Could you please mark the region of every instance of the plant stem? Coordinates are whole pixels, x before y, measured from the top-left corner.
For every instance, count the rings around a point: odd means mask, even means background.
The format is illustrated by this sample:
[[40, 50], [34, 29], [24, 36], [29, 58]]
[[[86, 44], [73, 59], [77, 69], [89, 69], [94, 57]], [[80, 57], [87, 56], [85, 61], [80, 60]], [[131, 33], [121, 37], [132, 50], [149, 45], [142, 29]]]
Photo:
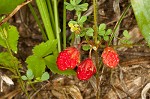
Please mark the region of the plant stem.
[[19, 75], [19, 80], [18, 80], [20, 84], [22, 90], [24, 91], [28, 98], [29, 98], [28, 95], [29, 97], [27, 90], [26, 91], [25, 86], [21, 78], [21, 75], [18, 69], [18, 65], [16, 65], [16, 60], [15, 60], [13, 55], [11, 51], [9, 43], [7, 42], [7, 38], [5, 41], [7, 49], [11, 57], [12, 61], [14, 64], [13, 64], [15, 68], [17, 75], [18, 77]]
[[[93, 0], [94, 12], [94, 38], [95, 46], [97, 47], [98, 46], [97, 41], [98, 34], [97, 25], [97, 0]], [[96, 95], [96, 99], [100, 99], [100, 95], [99, 84], [100, 83], [99, 80], [99, 72], [97, 72], [96, 77], [97, 91]], [[99, 60], [98, 62], [99, 58], [98, 60], [98, 53], [96, 49], [95, 54], [95, 61], [97, 69], [98, 69], [99, 65]]]
[[129, 4], [122, 14], [119, 20], [116, 24], [112, 32], [109, 43], [108, 44], [109, 47], [111, 43], [113, 39], [113, 38], [115, 35], [115, 33], [117, 29], [124, 17], [131, 5], [132, 4]]
[[58, 52], [62, 51], [61, 50], [60, 36], [60, 32], [59, 23], [58, 17], [59, 17], [58, 13], [58, 9], [57, 4], [58, 6], [57, 1], [58, 0], [54, 0], [54, 12], [55, 24], [56, 32], [56, 36], [58, 43]]
[[[66, 8], [64, 4], [63, 3], [64, 8], [63, 6], [63, 47], [65, 50], [66, 46]], [[66, 0], [63, 1], [66, 2]]]
[[46, 35], [42, 26], [39, 19], [38, 18], [36, 13], [34, 9], [30, 3], [29, 2], [28, 6], [32, 14], [38, 25], [40, 29], [44, 40], [46, 41], [47, 39]]

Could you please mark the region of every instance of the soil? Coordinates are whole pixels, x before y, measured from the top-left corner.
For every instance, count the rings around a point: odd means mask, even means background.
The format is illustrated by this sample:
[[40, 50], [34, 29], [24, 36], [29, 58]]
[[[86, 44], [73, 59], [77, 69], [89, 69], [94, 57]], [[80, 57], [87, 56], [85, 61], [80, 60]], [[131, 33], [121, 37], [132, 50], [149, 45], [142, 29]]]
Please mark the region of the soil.
[[[150, 85], [150, 49], [147, 45], [140, 32], [138, 28], [132, 8], [131, 6], [119, 27], [118, 32], [118, 37], [122, 37], [123, 30], [128, 30], [131, 36], [131, 39], [134, 44], [132, 47], [116, 47], [117, 53], [119, 54], [120, 60], [118, 67], [113, 70], [105, 67], [103, 69], [101, 72], [100, 81], [100, 99], [150, 99], [150, 89], [149, 91]], [[78, 80], [76, 76], [64, 76], [56, 74], [50, 72], [50, 79], [44, 82], [35, 84], [35, 89], [29, 86], [27, 88], [29, 95], [31, 99], [96, 99], [96, 78], [93, 76], [90, 80], [86, 81], [82, 81]], [[20, 34], [19, 42], [18, 47], [19, 48], [18, 53], [16, 56], [21, 62], [23, 64], [23, 68], [22, 73], [26, 72], [26, 66], [25, 61], [28, 56], [32, 54], [32, 48], [43, 41], [42, 36], [37, 24], [27, 6], [25, 6], [18, 11], [9, 21], [11, 24], [16, 26]], [[102, 23], [106, 23], [108, 28], [113, 28], [121, 15], [130, 2], [127, 0], [118, 0], [119, 2], [115, 2], [116, 0], [99, 0], [98, 11], [98, 24]], [[3, 88], [3, 92], [0, 92], [0, 99], [25, 99], [27, 98], [19, 86], [17, 81], [13, 80], [15, 84], [9, 86], [3, 82], [2, 90]], [[88, 17], [88, 21], [85, 26], [93, 26], [93, 15], [89, 13]], [[8, 77], [12, 75], [10, 72], [4, 69], [0, 69], [1, 75], [7, 75]], [[68, 11], [67, 20], [74, 18], [74, 13]], [[119, 45], [119, 41], [114, 39], [113, 44], [115, 45]], [[89, 9], [92, 5], [92, 0], [86, 0], [89, 4]], [[82, 14], [86, 14], [87, 12], [92, 13], [92, 9], [87, 11]], [[60, 6], [60, 18], [62, 20], [61, 13], [62, 8]], [[37, 8], [34, 2], [32, 2], [33, 5], [38, 12]], [[41, 14], [38, 14], [39, 19]], [[61, 21], [60, 19], [60, 24], [62, 25]], [[100, 49], [100, 54], [102, 52]], [[66, 34], [69, 35], [69, 32]], [[141, 98], [144, 97], [146, 98]]]

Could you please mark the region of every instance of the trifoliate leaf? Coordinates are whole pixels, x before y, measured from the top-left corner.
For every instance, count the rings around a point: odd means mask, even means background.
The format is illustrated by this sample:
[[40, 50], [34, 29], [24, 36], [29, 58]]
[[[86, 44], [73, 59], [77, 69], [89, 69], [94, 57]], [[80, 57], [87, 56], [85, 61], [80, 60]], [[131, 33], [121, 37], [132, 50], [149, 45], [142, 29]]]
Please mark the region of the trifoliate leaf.
[[78, 9], [78, 11], [86, 11], [88, 6], [88, 3], [84, 3], [82, 4], [77, 6], [75, 9]]
[[126, 29], [125, 31], [124, 29], [123, 34], [124, 35], [126, 39], [130, 39], [131, 37]]
[[48, 72], [44, 72], [41, 78], [42, 81], [48, 80], [49, 78], [49, 73]]
[[88, 28], [87, 33], [86, 31], [86, 36], [93, 36], [93, 34], [94, 30], [92, 28]]
[[45, 64], [44, 59], [42, 58], [40, 58], [34, 55], [31, 55], [33, 56], [29, 56], [26, 60], [27, 65], [28, 63], [28, 69], [31, 69], [35, 77], [41, 77], [43, 73], [44, 72], [46, 67]]
[[34, 52], [32, 53], [36, 56], [41, 57], [47, 56], [47, 55], [52, 53], [52, 52], [56, 50], [57, 44], [57, 40], [52, 40], [54, 41], [49, 40], [46, 42], [44, 42], [40, 44], [35, 46], [32, 51]]
[[66, 5], [66, 9], [71, 11], [75, 9], [73, 5], [69, 3], [65, 2], [63, 3]]
[[74, 75], [77, 73], [73, 70], [67, 70], [63, 71], [59, 70], [56, 64], [56, 62], [57, 56], [51, 55], [48, 56], [44, 58], [45, 60], [45, 62], [48, 68], [54, 73], [56, 73], [62, 75]]

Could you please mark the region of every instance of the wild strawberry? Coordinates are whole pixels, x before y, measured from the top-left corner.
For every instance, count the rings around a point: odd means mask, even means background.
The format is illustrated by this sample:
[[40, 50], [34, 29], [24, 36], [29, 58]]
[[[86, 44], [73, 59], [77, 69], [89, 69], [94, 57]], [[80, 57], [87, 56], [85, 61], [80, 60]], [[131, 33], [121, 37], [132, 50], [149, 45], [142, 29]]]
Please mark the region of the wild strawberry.
[[58, 69], [62, 70], [73, 69], [77, 66], [76, 65], [80, 62], [80, 53], [77, 48], [73, 47], [70, 47], [66, 49], [59, 53], [59, 55], [58, 55], [56, 63], [58, 67]]
[[112, 68], [116, 67], [117, 66], [119, 62], [119, 58], [117, 53], [113, 48], [109, 47], [108, 47], [106, 48], [105, 48], [101, 56], [104, 64], [109, 67]]
[[86, 59], [79, 64], [77, 70], [77, 75], [78, 79], [83, 80], [88, 80], [92, 75], [96, 73], [96, 68], [93, 62], [92, 63], [92, 59], [88, 58]]

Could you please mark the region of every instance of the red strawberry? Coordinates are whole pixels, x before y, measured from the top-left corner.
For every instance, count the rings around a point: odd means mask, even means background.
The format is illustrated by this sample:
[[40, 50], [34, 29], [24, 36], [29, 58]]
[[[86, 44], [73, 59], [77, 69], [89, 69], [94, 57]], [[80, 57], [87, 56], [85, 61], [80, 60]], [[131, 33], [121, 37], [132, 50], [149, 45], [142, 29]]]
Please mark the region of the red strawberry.
[[92, 63], [92, 59], [88, 58], [86, 59], [79, 64], [77, 70], [77, 75], [78, 79], [83, 80], [88, 80], [92, 75], [96, 73], [96, 68], [93, 62]]
[[111, 68], [113, 68], [117, 66], [119, 62], [119, 58], [117, 53], [113, 48], [109, 47], [105, 48], [101, 56], [103, 59], [103, 63], [107, 66]]
[[70, 47], [66, 49], [59, 53], [59, 55], [58, 55], [56, 63], [58, 67], [58, 69], [62, 70], [73, 69], [77, 66], [76, 65], [80, 62], [80, 53], [77, 48], [73, 47]]

